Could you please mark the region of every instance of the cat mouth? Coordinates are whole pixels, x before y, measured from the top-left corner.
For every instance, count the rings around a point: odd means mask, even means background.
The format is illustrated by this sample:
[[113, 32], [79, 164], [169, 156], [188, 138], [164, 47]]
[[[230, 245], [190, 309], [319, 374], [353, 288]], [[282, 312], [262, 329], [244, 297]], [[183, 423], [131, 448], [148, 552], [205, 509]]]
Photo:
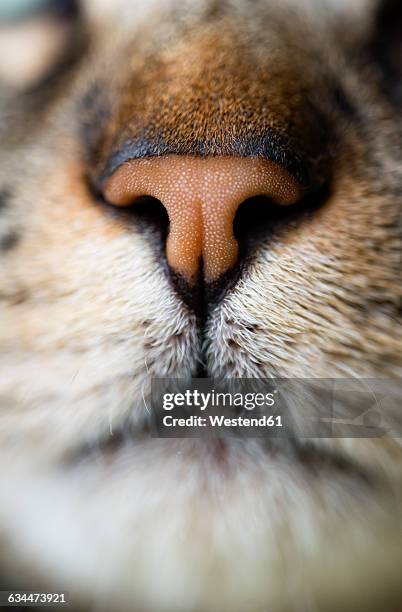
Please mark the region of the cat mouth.
[[228, 436], [217, 436], [206, 438], [157, 438], [150, 429], [149, 422], [144, 422], [140, 425], [125, 425], [94, 440], [78, 445], [63, 457], [63, 465], [72, 470], [93, 465], [108, 467], [119, 464], [123, 459], [125, 463], [138, 452], [155, 452], [157, 456], [161, 452], [169, 456], [177, 456], [179, 461], [188, 459], [192, 462], [199, 464], [205, 463], [207, 468], [230, 477], [243, 462], [244, 457], [262, 456], [267, 463], [293, 465], [307, 471], [310, 476], [320, 478], [325, 474], [330, 478], [345, 478], [370, 489], [375, 488], [378, 483], [375, 474], [338, 448], [327, 445], [325, 440], [286, 438], [288, 439], [235, 438]]

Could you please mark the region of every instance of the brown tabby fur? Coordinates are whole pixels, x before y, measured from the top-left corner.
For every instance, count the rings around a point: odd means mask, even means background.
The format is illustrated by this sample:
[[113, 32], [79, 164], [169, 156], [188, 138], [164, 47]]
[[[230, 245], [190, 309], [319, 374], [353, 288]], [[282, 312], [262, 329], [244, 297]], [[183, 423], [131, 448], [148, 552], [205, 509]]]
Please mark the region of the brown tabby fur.
[[[149, 439], [145, 433], [151, 377], [190, 377], [201, 371], [211, 377], [402, 377], [401, 272], [402, 128], [400, 81], [402, 65], [391, 46], [399, 33], [395, 25], [384, 35], [376, 1], [250, 0], [118, 0], [113, 6], [94, 0], [86, 3], [76, 43], [79, 49], [37, 86], [17, 92], [4, 83], [0, 91], [0, 260], [0, 462], [0, 553], [6, 584], [69, 590], [76, 604], [98, 609], [164, 612], [300, 612], [304, 610], [397, 610], [401, 597], [402, 538], [401, 523], [402, 450], [398, 439], [345, 439], [300, 441], [301, 454], [292, 442], [267, 446], [258, 440], [233, 440], [222, 445], [202, 441]], [[164, 262], [163, 229], [144, 207], [121, 213], [101, 198], [103, 182], [125, 158], [172, 153], [198, 155], [263, 155], [285, 166], [303, 186], [303, 201], [288, 218], [264, 216], [260, 224], [253, 224], [253, 207], [245, 211], [245, 254], [236, 278], [220, 301], [206, 306], [202, 323], [176, 294]]]

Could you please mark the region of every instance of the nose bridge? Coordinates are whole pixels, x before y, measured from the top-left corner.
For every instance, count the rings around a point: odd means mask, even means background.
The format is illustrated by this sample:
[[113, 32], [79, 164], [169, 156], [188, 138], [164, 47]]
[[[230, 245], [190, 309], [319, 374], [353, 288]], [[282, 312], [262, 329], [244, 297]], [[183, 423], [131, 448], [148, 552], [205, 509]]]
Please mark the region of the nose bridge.
[[166, 255], [170, 267], [190, 284], [196, 283], [201, 263], [204, 278], [208, 282], [214, 281], [235, 265], [238, 255], [238, 245], [233, 233], [233, 222], [237, 209], [244, 200], [257, 195], [266, 195], [279, 204], [291, 204], [299, 199], [299, 188], [295, 179], [280, 165], [259, 158], [217, 157], [202, 158], [170, 155], [166, 157], [129, 161], [118, 169], [107, 182], [104, 195], [111, 203], [121, 206], [132, 204], [141, 196], [152, 196], [161, 201], [169, 216], [170, 226], [166, 249]]

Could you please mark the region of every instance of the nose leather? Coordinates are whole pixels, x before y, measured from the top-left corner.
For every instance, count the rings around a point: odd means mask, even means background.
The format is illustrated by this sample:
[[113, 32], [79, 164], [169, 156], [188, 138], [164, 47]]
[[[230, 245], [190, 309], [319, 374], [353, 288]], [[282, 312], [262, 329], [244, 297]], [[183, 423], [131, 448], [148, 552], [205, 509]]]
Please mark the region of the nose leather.
[[256, 196], [266, 196], [277, 204], [291, 205], [300, 199], [300, 190], [297, 182], [288, 171], [278, 164], [259, 158], [225, 157], [195, 157], [170, 155], [170, 156], [128, 161], [117, 169], [105, 184], [104, 193], [107, 200], [117, 206], [126, 206], [145, 196], [156, 198], [162, 203], [168, 214], [170, 225], [166, 248], [167, 261], [172, 270], [183, 277], [191, 285], [196, 284], [201, 265], [205, 282], [214, 282], [237, 263], [239, 248], [233, 232], [233, 222], [237, 209], [246, 199]]

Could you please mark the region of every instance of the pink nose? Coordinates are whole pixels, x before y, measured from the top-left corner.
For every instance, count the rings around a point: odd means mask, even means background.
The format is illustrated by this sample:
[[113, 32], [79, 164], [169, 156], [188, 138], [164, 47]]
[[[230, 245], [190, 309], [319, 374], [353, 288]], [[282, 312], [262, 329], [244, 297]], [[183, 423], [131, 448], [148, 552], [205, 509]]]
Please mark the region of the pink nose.
[[267, 196], [277, 204], [288, 205], [297, 202], [300, 196], [300, 189], [295, 179], [278, 164], [257, 158], [225, 157], [213, 157], [201, 158], [171, 155], [171, 156], [129, 161], [116, 170], [106, 184], [104, 195], [109, 202], [117, 206], [131, 205], [142, 196], [151, 196], [161, 201], [168, 214], [170, 226], [166, 247], [166, 256], [170, 267], [193, 286], [196, 282], [201, 264], [205, 282], [213, 282], [234, 266], [238, 257], [238, 245], [233, 233], [233, 222], [237, 209], [246, 199], [256, 196]]

